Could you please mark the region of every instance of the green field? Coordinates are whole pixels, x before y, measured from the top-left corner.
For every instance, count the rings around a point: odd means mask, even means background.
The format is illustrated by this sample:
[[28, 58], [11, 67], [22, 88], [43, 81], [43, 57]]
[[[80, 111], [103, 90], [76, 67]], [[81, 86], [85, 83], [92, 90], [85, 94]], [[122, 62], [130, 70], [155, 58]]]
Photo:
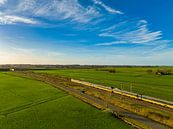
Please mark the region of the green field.
[[0, 73], [0, 129], [116, 129], [130, 129], [131, 127], [127, 125], [123, 122], [118, 119], [114, 118], [111, 114], [101, 111], [67, 94], [48, 85], [38, 81], [33, 80], [15, 76], [15, 74], [5, 73]]
[[[159, 67], [152, 68], [148, 67], [150, 68], [134, 67], [136, 68], [114, 68], [94, 69], [69, 69], [49, 70], [45, 70], [35, 71], [38, 72], [48, 73], [50, 74], [63, 76], [86, 81], [92, 82], [98, 84], [103, 84], [101, 85], [116, 87], [121, 89], [138, 93], [163, 99], [171, 101], [173, 101], [173, 74], [169, 75], [156, 75], [154, 72], [158, 69], [169, 69], [173, 70], [173, 68], [172, 67], [168, 67], [164, 68], [165, 67], [157, 68]], [[111, 73], [107, 71], [102, 71], [104, 70], [108, 70], [111, 69], [115, 69], [116, 71], [115, 73]], [[148, 70], [152, 70], [152, 74], [147, 72]]]

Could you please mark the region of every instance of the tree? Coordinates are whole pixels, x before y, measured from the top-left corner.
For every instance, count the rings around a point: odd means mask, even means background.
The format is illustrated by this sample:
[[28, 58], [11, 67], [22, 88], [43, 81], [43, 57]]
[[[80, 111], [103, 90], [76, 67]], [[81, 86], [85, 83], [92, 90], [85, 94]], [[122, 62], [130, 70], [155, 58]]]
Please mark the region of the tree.
[[153, 71], [154, 70], [149, 69], [148, 68], [147, 73], [151, 74]]
[[159, 69], [154, 73], [157, 75], [170, 75], [172, 71], [171, 69]]

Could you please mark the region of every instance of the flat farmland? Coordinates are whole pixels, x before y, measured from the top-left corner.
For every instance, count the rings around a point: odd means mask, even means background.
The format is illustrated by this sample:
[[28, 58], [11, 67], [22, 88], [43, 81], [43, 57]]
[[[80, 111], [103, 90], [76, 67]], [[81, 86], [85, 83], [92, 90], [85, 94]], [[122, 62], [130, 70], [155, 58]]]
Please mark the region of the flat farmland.
[[[137, 93], [154, 97], [171, 101], [173, 101], [173, 74], [167, 75], [158, 75], [154, 73], [159, 69], [166, 69], [173, 70], [173, 68], [171, 67], [150, 67], [146, 68], [140, 67], [134, 68], [110, 68], [90, 69], [67, 69], [47, 70], [38, 70], [34, 72], [53, 74], [51, 75], [57, 75], [81, 80], [90, 82], [107, 86], [114, 87], [125, 90], [130, 91]], [[109, 72], [109, 70], [111, 70], [114, 72]]]
[[112, 128], [121, 129], [130, 129], [131, 127], [120, 120], [115, 118], [110, 114], [99, 110], [69, 95], [46, 84], [39, 81], [34, 80], [21, 77], [15, 76], [15, 74], [5, 73], [0, 73], [0, 129], [80, 129], [114, 129]]

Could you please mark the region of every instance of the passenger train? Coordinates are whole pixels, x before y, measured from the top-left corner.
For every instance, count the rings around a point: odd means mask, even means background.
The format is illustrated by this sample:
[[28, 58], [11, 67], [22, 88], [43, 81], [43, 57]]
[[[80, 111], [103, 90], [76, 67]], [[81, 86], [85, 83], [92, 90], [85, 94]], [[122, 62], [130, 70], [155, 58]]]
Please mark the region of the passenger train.
[[89, 82], [82, 81], [74, 79], [71, 79], [72, 82], [85, 85], [90, 87], [102, 90], [109, 92], [114, 93], [128, 97], [135, 99], [141, 100], [147, 102], [161, 106], [173, 109], [173, 102], [165, 101], [167, 100], [162, 100], [155, 98], [147, 96], [146, 96], [139, 94], [126, 91], [118, 89], [119, 88], [113, 88], [100, 85], [91, 83]]

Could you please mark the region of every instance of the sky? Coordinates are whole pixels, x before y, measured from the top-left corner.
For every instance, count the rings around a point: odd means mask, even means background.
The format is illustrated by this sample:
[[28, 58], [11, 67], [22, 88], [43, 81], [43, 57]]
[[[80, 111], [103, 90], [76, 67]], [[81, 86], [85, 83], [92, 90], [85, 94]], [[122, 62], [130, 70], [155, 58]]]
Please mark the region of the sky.
[[90, 0], [0, 0], [0, 64], [74, 64], [107, 65], [173, 65], [173, 1], [171, 0]]

